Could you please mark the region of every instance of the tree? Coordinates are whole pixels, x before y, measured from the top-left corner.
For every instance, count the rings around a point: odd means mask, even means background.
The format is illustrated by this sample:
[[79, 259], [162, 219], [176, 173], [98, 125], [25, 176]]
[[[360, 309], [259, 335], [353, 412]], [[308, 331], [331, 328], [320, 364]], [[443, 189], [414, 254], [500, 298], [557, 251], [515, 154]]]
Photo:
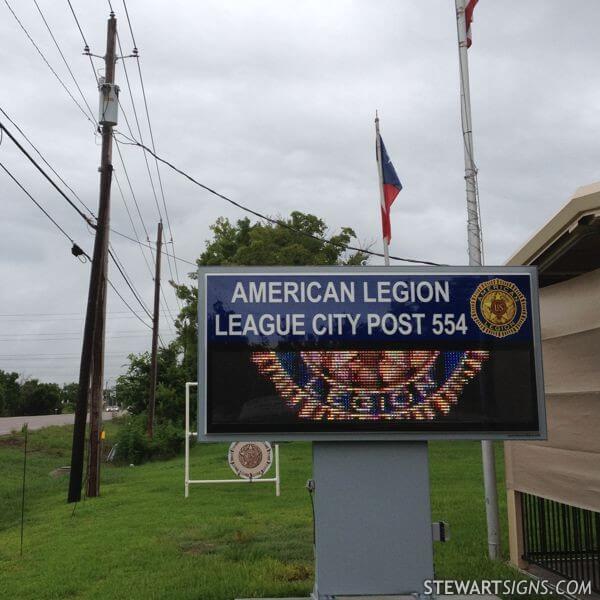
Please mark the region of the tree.
[[20, 400], [20, 386], [18, 382], [19, 376], [17, 372], [6, 372], [0, 369], [0, 416], [16, 416], [20, 414], [19, 410]]
[[64, 412], [72, 412], [74, 411], [78, 395], [79, 385], [76, 381], [71, 383], [67, 383], [63, 385], [60, 391], [60, 398], [62, 407]]
[[[172, 420], [183, 420], [184, 402], [181, 392], [185, 384], [184, 371], [181, 364], [181, 355], [179, 342], [176, 340], [166, 347], [158, 348], [158, 368], [160, 384], [157, 391], [156, 408], [156, 415], [158, 419], [165, 418]], [[115, 386], [115, 397], [116, 403], [133, 413], [138, 414], [146, 410], [149, 395], [150, 353], [146, 352], [137, 355], [133, 354], [129, 355], [129, 365], [126, 373], [118, 377]], [[168, 391], [173, 390], [174, 395]]]
[[[313, 215], [295, 211], [286, 219], [280, 219], [278, 223], [251, 222], [248, 218], [240, 219], [234, 225], [227, 218], [220, 218], [211, 226], [212, 238], [206, 242], [206, 248], [197, 261], [197, 265], [273, 265], [294, 266], [317, 265], [363, 265], [368, 256], [361, 252], [347, 252], [345, 246], [357, 238], [355, 232], [349, 227], [342, 228], [340, 233], [329, 237], [327, 226], [323, 220]], [[186, 381], [197, 381], [197, 274], [193, 272], [188, 275], [195, 282], [190, 285], [176, 285], [176, 292], [183, 305], [176, 321], [177, 337], [168, 347], [159, 350], [159, 386], [157, 392], [157, 417], [169, 420], [179, 420], [183, 417], [184, 405], [183, 389]], [[140, 413], [146, 409], [148, 396], [150, 357], [148, 353], [137, 355], [130, 355], [128, 371], [117, 379], [116, 390], [117, 401], [120, 405], [131, 408], [131, 412]]]
[[[325, 241], [328, 231], [325, 222], [316, 216], [296, 211], [291, 213], [290, 219], [279, 219], [281, 224], [257, 222], [252, 224], [248, 218], [240, 219], [234, 226], [227, 218], [220, 218], [210, 227], [214, 237], [207, 242], [206, 249], [197, 261], [197, 265], [294, 266], [327, 265], [364, 265], [368, 256], [361, 252], [347, 252], [344, 247], [357, 238], [355, 232], [350, 227], [343, 227], [339, 234], [329, 237], [330, 243]], [[187, 381], [195, 381], [197, 370], [197, 286], [176, 285], [177, 295], [184, 305], [176, 322], [179, 342], [184, 354], [182, 362]], [[189, 275], [194, 282], [197, 277], [195, 272]]]
[[58, 413], [62, 412], [60, 388], [56, 383], [41, 383], [36, 379], [30, 379], [22, 383], [20, 391], [20, 414], [25, 415], [38, 415]]

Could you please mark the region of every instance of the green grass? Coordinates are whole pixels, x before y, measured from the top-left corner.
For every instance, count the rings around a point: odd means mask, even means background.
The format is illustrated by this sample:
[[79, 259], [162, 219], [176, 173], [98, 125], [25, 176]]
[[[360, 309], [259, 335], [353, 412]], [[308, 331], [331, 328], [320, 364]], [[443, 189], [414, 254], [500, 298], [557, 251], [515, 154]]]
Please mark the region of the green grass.
[[[272, 484], [248, 485], [192, 486], [188, 500], [183, 497], [183, 458], [131, 467], [103, 466], [101, 497], [80, 502], [75, 510], [66, 501], [67, 478], [49, 475], [55, 468], [68, 464], [71, 427], [54, 427], [30, 433], [24, 548], [23, 557], [19, 556], [20, 497], [23, 455], [19, 435], [0, 437], [0, 598], [173, 599], [227, 600], [240, 597], [307, 596], [311, 590], [313, 573], [311, 508], [305, 484], [311, 473], [311, 448], [307, 443], [284, 444], [281, 448], [282, 496], [276, 499]], [[436, 544], [435, 565], [437, 578], [470, 579], [519, 577], [517, 573], [503, 562], [488, 561], [479, 444], [472, 442], [430, 443], [433, 517], [450, 522], [452, 540], [446, 544]], [[194, 446], [191, 463], [192, 478], [232, 477], [226, 462], [226, 444]], [[500, 493], [503, 534], [503, 554], [506, 559], [505, 496]], [[499, 444], [497, 455], [499, 478], [503, 480], [503, 456]], [[107, 423], [109, 441], [118, 424]]]

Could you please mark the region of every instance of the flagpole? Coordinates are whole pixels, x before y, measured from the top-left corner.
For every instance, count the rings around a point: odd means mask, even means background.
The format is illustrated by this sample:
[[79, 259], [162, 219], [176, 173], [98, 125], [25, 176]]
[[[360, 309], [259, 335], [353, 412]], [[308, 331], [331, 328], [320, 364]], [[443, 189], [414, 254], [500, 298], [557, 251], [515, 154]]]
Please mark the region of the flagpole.
[[[382, 158], [379, 127], [379, 118], [376, 110], [375, 126], [376, 132], [376, 150], [378, 170], [380, 197], [380, 209], [382, 212], [385, 208], [385, 201], [384, 192], [383, 175]], [[389, 251], [389, 241], [383, 236], [384, 266], [390, 266]]]
[[[478, 266], [483, 264], [483, 249], [477, 187], [477, 171], [474, 159], [472, 129], [467, 44], [467, 26], [465, 14], [466, 0], [455, 0], [457, 21], [460, 75], [461, 105], [461, 116], [464, 152], [467, 208], [467, 224], [469, 265]], [[499, 515], [495, 457], [493, 442], [489, 440], [481, 440], [482, 454], [489, 557], [493, 560], [499, 559], [500, 554]]]

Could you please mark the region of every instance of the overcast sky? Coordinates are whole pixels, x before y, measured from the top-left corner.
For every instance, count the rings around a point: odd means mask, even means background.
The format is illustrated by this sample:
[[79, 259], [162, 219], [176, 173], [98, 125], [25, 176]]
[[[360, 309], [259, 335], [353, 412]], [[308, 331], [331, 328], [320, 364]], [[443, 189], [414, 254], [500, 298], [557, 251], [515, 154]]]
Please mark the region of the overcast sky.
[[[379, 202], [374, 147], [374, 112], [379, 109], [385, 145], [405, 187], [393, 206], [393, 254], [453, 264], [466, 264], [466, 219], [454, 0], [303, 1], [172, 1], [129, 0], [128, 6], [138, 47], [157, 152], [205, 183], [239, 201], [276, 217], [298, 209], [324, 218], [333, 234], [343, 226], [353, 226], [361, 242], [380, 250]], [[509, 0], [481, 0], [476, 9], [470, 60], [475, 156], [478, 168], [487, 264], [501, 264], [564, 204], [577, 187], [599, 179], [600, 85], [598, 75], [600, 5], [597, 0]], [[0, 368], [49, 381], [76, 381], [90, 267], [71, 256], [69, 243], [2, 170], [0, 186], [3, 214], [0, 223]], [[43, 61], [4, 3], [0, 3], [0, 104], [88, 206], [97, 212], [99, 146], [92, 127]], [[177, 255], [192, 261], [200, 254], [216, 217], [241, 218], [244, 214], [166, 169], [160, 168]], [[90, 255], [93, 239], [82, 220], [4, 137], [0, 160]], [[37, 0], [92, 109], [96, 111], [98, 96], [89, 60], [81, 55], [83, 43], [66, 0]], [[107, 378], [112, 381], [122, 371], [127, 353], [149, 350], [150, 333], [111, 292], [108, 303]], [[83, 102], [32, 0], [8, 1], [75, 99]], [[125, 164], [150, 237], [155, 238], [158, 212], [141, 150], [124, 145]], [[93, 53], [104, 55], [108, 4], [100, 0], [71, 0]], [[138, 245], [114, 236], [111, 241], [147, 306], [152, 304], [153, 283]], [[135, 61], [125, 59], [145, 142], [149, 138]], [[112, 227], [132, 236], [133, 232], [121, 197], [113, 185]], [[146, 238], [117, 155], [113, 163], [139, 235]], [[129, 55], [133, 47], [121, 0], [114, 0], [123, 51]], [[121, 61], [116, 68], [125, 112], [138, 133]], [[113, 266], [109, 276], [132, 306], [139, 307]], [[161, 334], [165, 343], [172, 338], [167, 311], [162, 315]], [[171, 290], [165, 290], [168, 307], [175, 315], [178, 305]], [[192, 268], [177, 264], [181, 280]], [[122, 114], [118, 128], [128, 133]], [[165, 261], [163, 278], [171, 277]]]

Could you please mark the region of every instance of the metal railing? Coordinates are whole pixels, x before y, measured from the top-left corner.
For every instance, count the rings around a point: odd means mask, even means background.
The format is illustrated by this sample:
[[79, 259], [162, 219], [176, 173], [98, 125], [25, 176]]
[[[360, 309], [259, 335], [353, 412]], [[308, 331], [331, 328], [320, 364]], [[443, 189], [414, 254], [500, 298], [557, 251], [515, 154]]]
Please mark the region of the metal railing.
[[539, 566], [566, 578], [581, 581], [590, 581], [594, 591], [600, 591], [600, 513], [587, 510], [529, 494], [522, 493], [522, 510], [524, 553], [523, 558], [528, 562]]

